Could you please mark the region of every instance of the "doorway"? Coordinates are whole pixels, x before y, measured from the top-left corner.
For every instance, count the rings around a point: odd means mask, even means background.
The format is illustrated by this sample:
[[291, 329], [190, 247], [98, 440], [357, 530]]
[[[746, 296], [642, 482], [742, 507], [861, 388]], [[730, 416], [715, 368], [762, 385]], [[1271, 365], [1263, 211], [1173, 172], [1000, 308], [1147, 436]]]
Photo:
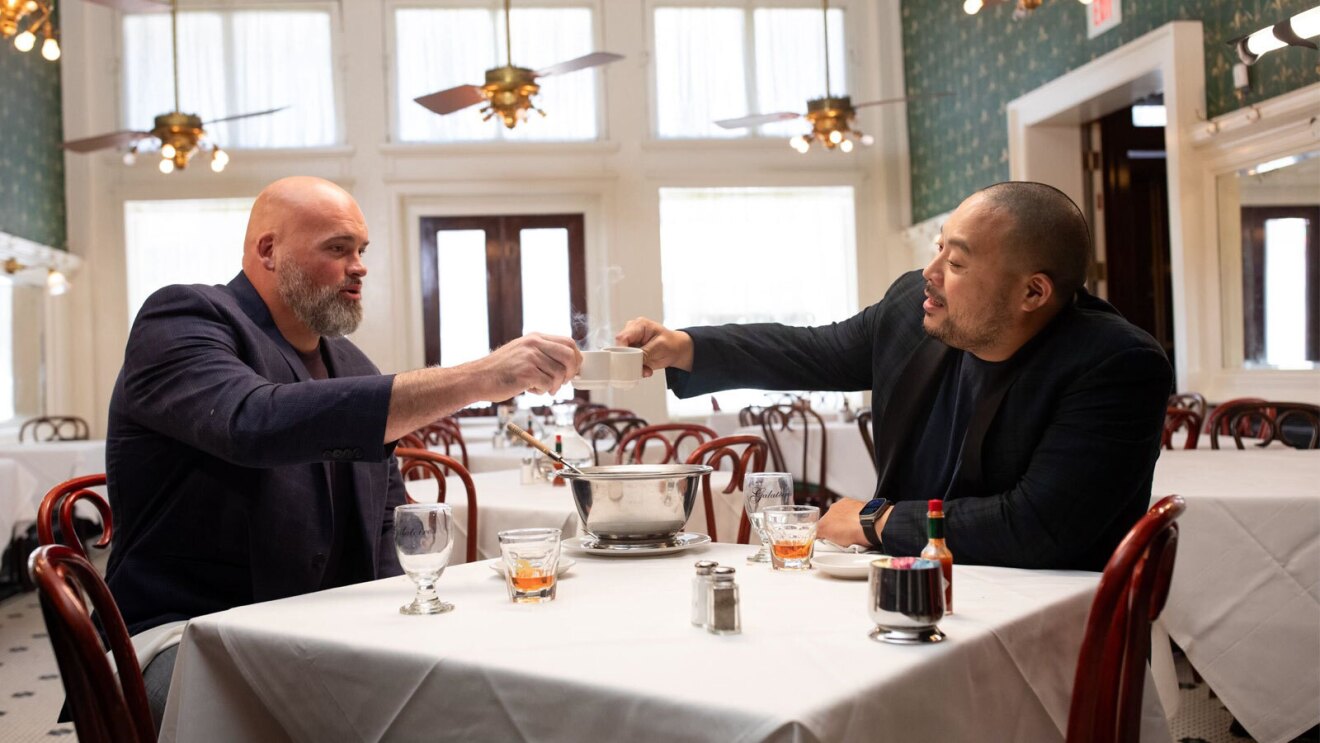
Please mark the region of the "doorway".
[[1097, 278], [1103, 278], [1104, 297], [1131, 322], [1152, 335], [1172, 362], [1175, 356], [1173, 291], [1169, 234], [1168, 189], [1162, 96], [1157, 95], [1106, 115], [1088, 124], [1090, 142], [1099, 146], [1087, 159], [1088, 170], [1094, 170], [1095, 196], [1090, 200], [1097, 239]]

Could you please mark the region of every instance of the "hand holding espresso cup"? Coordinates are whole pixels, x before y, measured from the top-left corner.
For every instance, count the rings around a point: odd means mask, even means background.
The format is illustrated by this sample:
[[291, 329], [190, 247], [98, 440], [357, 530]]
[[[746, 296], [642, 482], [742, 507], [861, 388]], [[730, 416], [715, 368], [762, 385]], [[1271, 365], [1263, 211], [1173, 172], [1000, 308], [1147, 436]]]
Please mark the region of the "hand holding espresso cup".
[[668, 329], [656, 321], [643, 317], [639, 317], [628, 322], [616, 336], [616, 343], [620, 346], [640, 348], [644, 354], [642, 376], [647, 379], [656, 371], [671, 367], [691, 371], [692, 366], [693, 346], [692, 339], [687, 333]]

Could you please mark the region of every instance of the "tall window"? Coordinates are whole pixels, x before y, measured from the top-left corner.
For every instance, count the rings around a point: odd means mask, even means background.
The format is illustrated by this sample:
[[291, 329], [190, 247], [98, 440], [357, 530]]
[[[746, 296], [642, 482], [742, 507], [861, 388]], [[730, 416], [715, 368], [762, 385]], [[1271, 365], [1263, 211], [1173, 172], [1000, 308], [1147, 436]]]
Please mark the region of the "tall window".
[[[483, 84], [485, 70], [506, 64], [504, 11], [484, 8], [401, 8], [395, 11], [396, 83], [396, 135], [402, 142], [445, 142], [499, 140], [589, 140], [597, 138], [597, 109], [598, 69], [589, 69], [541, 79], [541, 91], [533, 100], [547, 115], [533, 117], [511, 131], [498, 122], [498, 117], [482, 122], [481, 104], [442, 117], [416, 103], [414, 98], [464, 84]], [[596, 51], [592, 9], [584, 7], [513, 8], [511, 15], [513, 65], [535, 70]]]
[[1244, 312], [1244, 358], [1249, 366], [1280, 369], [1311, 369], [1320, 361], [1320, 206], [1301, 205], [1297, 206], [1242, 206], [1241, 211], [1243, 248], [1242, 257]]
[[[587, 335], [584, 234], [582, 214], [487, 217], [423, 217], [420, 222], [423, 308], [426, 363], [453, 366], [485, 356], [493, 349], [526, 333], [537, 332], [573, 337], [582, 343]], [[548, 397], [531, 404], [550, 402]], [[558, 397], [572, 395], [569, 389]]]
[[[657, 7], [654, 14], [657, 136], [664, 138], [732, 137], [753, 135], [786, 136], [803, 131], [803, 122], [778, 122], [751, 129], [725, 130], [712, 122], [756, 113], [805, 112], [807, 100], [826, 95], [824, 30], [820, 8], [749, 7]], [[829, 10], [830, 91], [837, 96], [847, 91], [843, 10]]]
[[[819, 325], [848, 318], [856, 311], [856, 259], [853, 188], [847, 187], [810, 188], [660, 189], [662, 271], [665, 325], [672, 328], [730, 323], [775, 322], [791, 325]], [[674, 416], [707, 413], [712, 409], [707, 395], [680, 401], [671, 394], [669, 409]], [[718, 393], [722, 408], [733, 410], [764, 399], [759, 391], [738, 390]]]
[[[335, 101], [330, 12], [323, 10], [266, 9], [225, 11], [181, 11], [178, 16], [179, 84], [180, 106], [185, 113], [196, 113], [204, 122], [284, 106], [289, 108], [274, 114], [205, 126], [210, 139], [226, 148], [326, 147], [339, 141]], [[155, 117], [174, 108], [169, 14], [125, 15], [123, 22], [123, 78], [125, 127], [148, 131]]]
[[125, 236], [129, 315], [131, 323], [145, 301], [156, 289], [173, 284], [227, 284], [241, 269], [244, 234], [253, 199], [130, 201], [125, 203]]
[[[46, 293], [44, 283], [39, 279], [34, 283], [30, 271], [25, 281], [0, 271], [0, 423], [37, 415], [41, 412], [43, 387], [42, 372], [42, 357]], [[37, 269], [42, 275], [44, 280], [44, 269]]]

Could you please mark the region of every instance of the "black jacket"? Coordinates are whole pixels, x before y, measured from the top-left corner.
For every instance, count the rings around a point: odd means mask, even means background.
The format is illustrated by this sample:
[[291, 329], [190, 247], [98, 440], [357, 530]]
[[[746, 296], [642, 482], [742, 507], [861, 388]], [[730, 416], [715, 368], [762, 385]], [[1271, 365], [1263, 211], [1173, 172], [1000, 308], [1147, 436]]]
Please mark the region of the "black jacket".
[[[1002, 389], [988, 391], [972, 414], [962, 449], [963, 463], [945, 505], [947, 541], [957, 562], [1018, 567], [1101, 570], [1119, 541], [1147, 509], [1172, 372], [1166, 356], [1151, 337], [1122, 318], [1111, 305], [1080, 291], [1072, 304], [1014, 355]], [[693, 371], [667, 370], [668, 384], [681, 398], [730, 388], [871, 391], [879, 478], [877, 493], [897, 502], [881, 536], [887, 553], [916, 555], [926, 543], [926, 503], [893, 491], [897, 471], [904, 466], [905, 448], [929, 410], [954, 350], [927, 335], [922, 326], [923, 278], [915, 271], [898, 278], [882, 300], [846, 321], [810, 329], [770, 324], [689, 328], [694, 344]]]
[[383, 375], [348, 339], [325, 339], [331, 380], [311, 380], [298, 354], [280, 334], [264, 303], [242, 273], [226, 286], [170, 286], [151, 295], [135, 321], [110, 404], [106, 457], [114, 530], [107, 580], [131, 634], [171, 621], [321, 589], [334, 529], [326, 461], [351, 462], [351, 480], [370, 565], [359, 566], [358, 574], [383, 577], [401, 574], [392, 541], [393, 507], [405, 501], [393, 447], [383, 443], [393, 377]]

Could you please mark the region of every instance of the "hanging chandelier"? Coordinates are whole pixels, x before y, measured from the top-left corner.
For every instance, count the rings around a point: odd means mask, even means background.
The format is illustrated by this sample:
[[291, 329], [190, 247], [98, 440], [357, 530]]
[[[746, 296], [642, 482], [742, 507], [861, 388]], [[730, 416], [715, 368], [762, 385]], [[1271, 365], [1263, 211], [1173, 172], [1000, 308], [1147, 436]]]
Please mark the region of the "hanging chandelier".
[[22, 52], [31, 51], [35, 46], [38, 32], [45, 37], [41, 47], [41, 55], [48, 61], [56, 61], [61, 57], [61, 51], [52, 21], [52, 15], [54, 8], [53, 0], [0, 0], [0, 35], [7, 39], [12, 37], [15, 48]]

